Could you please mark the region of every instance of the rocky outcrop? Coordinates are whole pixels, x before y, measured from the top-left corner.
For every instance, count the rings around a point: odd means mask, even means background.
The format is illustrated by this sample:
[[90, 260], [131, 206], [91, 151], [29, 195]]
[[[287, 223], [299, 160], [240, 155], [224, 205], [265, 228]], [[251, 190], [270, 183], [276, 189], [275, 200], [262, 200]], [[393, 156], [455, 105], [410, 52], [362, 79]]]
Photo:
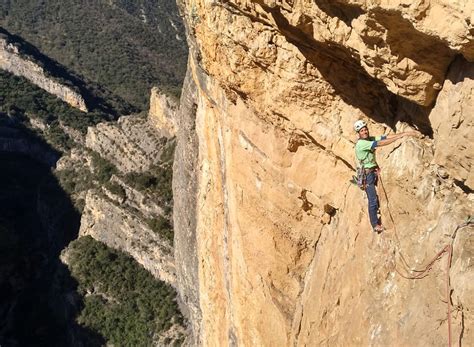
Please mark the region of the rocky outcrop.
[[[137, 187], [132, 184], [126, 174], [132, 172], [141, 174], [154, 165], [163, 164], [161, 155], [168, 142], [148, 119], [138, 115], [119, 118], [117, 122], [100, 123], [95, 127], [89, 127], [85, 143], [88, 149], [80, 150], [76, 149], [59, 161], [57, 169], [67, 182], [62, 183], [74, 189], [71, 195], [77, 199], [85, 198], [84, 207], [81, 219], [80, 236], [88, 235], [112, 248], [118, 249], [129, 254], [157, 278], [175, 286], [176, 280], [173, 247], [159, 225], [159, 218], [168, 219], [169, 212], [159, 194], [146, 184], [152, 185], [146, 181]], [[103, 171], [105, 166], [110, 167], [100, 157], [108, 159], [117, 174], [109, 178]]]
[[159, 162], [164, 143], [164, 134], [145, 118], [141, 116], [125, 116], [120, 118], [116, 123], [101, 123], [94, 127], [89, 127], [86, 137], [86, 147], [87, 147], [99, 153], [111, 162], [121, 171], [125, 173], [134, 171], [137, 172], [143, 172]]
[[[176, 276], [173, 246], [165, 233], [168, 227], [159, 224], [170, 218], [170, 211], [166, 201], [160, 195], [165, 187], [154, 188], [150, 180], [156, 179], [148, 170], [153, 167], [171, 165], [163, 161], [169, 160], [169, 153], [163, 157], [164, 150], [171, 153], [173, 145], [165, 136], [165, 132], [155, 126], [149, 117], [141, 115], [132, 115], [119, 118], [116, 122], [105, 122], [89, 128], [85, 140], [86, 148], [73, 150], [59, 161], [57, 168], [66, 180], [65, 184], [75, 188], [71, 195], [77, 199], [85, 198], [84, 207], [81, 219], [80, 236], [88, 235], [112, 248], [120, 250], [130, 255], [157, 278], [176, 287]], [[116, 174], [111, 176], [102, 171], [111, 170], [110, 165]], [[128, 173], [134, 173], [133, 178], [127, 177]], [[141, 180], [139, 184], [131, 180]], [[106, 159], [111, 163], [106, 163], [102, 158]], [[70, 174], [71, 169], [76, 175]]]
[[[446, 287], [446, 257], [435, 263], [428, 277], [413, 282], [398, 275], [412, 268], [422, 268], [446, 245], [454, 245], [450, 271], [453, 343], [474, 341], [473, 288], [470, 283], [474, 272], [469, 260], [474, 248], [468, 237], [473, 232], [469, 226], [452, 233], [474, 210], [472, 186], [473, 66], [472, 5], [466, 2], [426, 1], [323, 1], [305, 2], [283, 1], [231, 1], [198, 2], [187, 0], [181, 3], [187, 22], [191, 55], [178, 118], [178, 144], [174, 166], [175, 232], [177, 275], [183, 301], [188, 307], [196, 344], [203, 345], [444, 345], [447, 341], [447, 304], [439, 299]], [[405, 139], [397, 144], [378, 149], [378, 162], [382, 166], [381, 213], [388, 230], [380, 235], [370, 233], [364, 193], [349, 182], [355, 166], [353, 122], [358, 119], [368, 120], [372, 134], [391, 133], [417, 127], [426, 137]], [[183, 255], [189, 249], [191, 256], [185, 261]]]
[[444, 176], [449, 173], [454, 180], [454, 182], [468, 193], [474, 193], [473, 147], [474, 139], [474, 126], [473, 122], [474, 106], [472, 99], [474, 92], [474, 64], [468, 62], [459, 56], [449, 71], [442, 90], [439, 95], [435, 106], [430, 115], [430, 121], [435, 132], [434, 145], [436, 149], [433, 162], [447, 170], [445, 174], [439, 175], [444, 179], [448, 177]]
[[9, 72], [17, 76], [23, 77], [27, 79], [37, 86], [54, 95], [70, 105], [86, 113], [88, 110], [83, 97], [75, 90], [69, 86], [59, 82], [48, 76], [48, 72], [42, 67], [35, 62], [31, 60], [26, 56], [20, 54], [18, 47], [13, 44], [8, 42], [5, 38], [0, 38], [0, 68]]
[[[168, 160], [173, 146], [149, 120], [140, 115], [121, 117], [117, 122], [101, 123], [94, 127], [89, 127], [85, 141], [87, 148], [73, 150], [59, 161], [57, 167], [58, 174], [61, 178], [62, 184], [76, 201], [83, 199], [83, 212], [81, 218], [80, 236], [88, 235], [112, 248], [120, 250], [130, 255], [157, 278], [174, 286], [176, 285], [176, 277], [173, 246], [168, 234], [170, 214], [168, 203], [160, 194], [166, 194], [166, 187], [153, 181], [159, 179], [146, 170], [160, 166], [163, 175]], [[168, 155], [160, 156], [166, 150]], [[134, 173], [130, 178], [127, 173]], [[102, 159], [107, 158], [110, 163]]]
[[175, 116], [177, 106], [175, 101], [166, 95], [161, 93], [157, 87], [151, 89], [150, 103], [149, 116], [150, 121], [154, 124], [156, 128], [161, 130], [168, 137], [172, 137], [176, 135], [176, 131]]
[[163, 237], [150, 229], [146, 222], [148, 216], [156, 216], [163, 212], [159, 207], [134, 197], [139, 197], [140, 194], [127, 186], [125, 197], [116, 196], [105, 189], [98, 191], [91, 190], [87, 193], [86, 202], [81, 221], [80, 236], [90, 235], [96, 240], [104, 243], [108, 246], [128, 253], [140, 264], [157, 278], [174, 286], [176, 279], [172, 247]]

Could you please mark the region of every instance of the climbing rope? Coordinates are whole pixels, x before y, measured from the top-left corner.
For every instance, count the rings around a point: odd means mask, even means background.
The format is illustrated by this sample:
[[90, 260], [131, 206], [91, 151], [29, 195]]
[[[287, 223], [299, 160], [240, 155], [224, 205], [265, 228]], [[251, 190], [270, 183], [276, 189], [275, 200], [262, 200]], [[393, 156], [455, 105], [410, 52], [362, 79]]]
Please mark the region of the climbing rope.
[[[395, 239], [397, 244], [396, 247], [397, 250], [401, 260], [403, 263], [404, 270], [407, 272], [415, 271], [417, 270], [412, 270], [405, 258], [402, 251], [401, 243], [400, 239], [398, 235], [398, 231], [392, 214], [391, 211], [389, 199], [383, 183], [382, 178], [379, 171], [377, 171], [377, 176], [383, 190], [389, 216], [393, 226], [394, 230]], [[395, 270], [396, 270], [398, 274], [399, 272], [395, 265]]]
[[392, 215], [387, 194], [382, 180], [380, 174], [378, 176], [385, 198], [388, 213], [394, 228], [394, 232], [396, 241], [397, 242], [396, 249], [405, 268], [406, 274], [402, 274], [397, 268], [396, 263], [394, 265], [395, 271], [402, 277], [407, 279], [414, 280], [425, 278], [436, 262], [442, 258], [447, 253], [446, 282], [446, 300], [448, 308], [447, 309], [448, 331], [448, 346], [451, 347], [452, 336], [451, 321], [451, 295], [450, 278], [449, 274], [451, 266], [453, 251], [453, 244], [458, 230], [468, 226], [474, 225], [474, 217], [472, 216], [467, 219], [465, 223], [458, 225], [451, 236], [450, 244], [444, 246], [426, 266], [422, 269], [415, 269], [409, 266], [401, 250], [401, 244], [394, 219]]

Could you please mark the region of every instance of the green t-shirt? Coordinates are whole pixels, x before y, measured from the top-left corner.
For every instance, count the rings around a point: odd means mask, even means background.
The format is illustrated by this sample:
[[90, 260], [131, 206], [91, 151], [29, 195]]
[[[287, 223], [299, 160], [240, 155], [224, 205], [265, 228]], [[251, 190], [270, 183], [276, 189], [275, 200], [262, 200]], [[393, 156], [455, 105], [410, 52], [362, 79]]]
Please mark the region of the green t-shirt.
[[355, 154], [357, 159], [358, 165], [363, 164], [365, 168], [373, 168], [378, 166], [376, 162], [375, 149], [377, 145], [377, 141], [379, 141], [386, 138], [386, 136], [378, 136], [376, 137], [370, 137], [366, 139], [359, 139], [355, 146]]

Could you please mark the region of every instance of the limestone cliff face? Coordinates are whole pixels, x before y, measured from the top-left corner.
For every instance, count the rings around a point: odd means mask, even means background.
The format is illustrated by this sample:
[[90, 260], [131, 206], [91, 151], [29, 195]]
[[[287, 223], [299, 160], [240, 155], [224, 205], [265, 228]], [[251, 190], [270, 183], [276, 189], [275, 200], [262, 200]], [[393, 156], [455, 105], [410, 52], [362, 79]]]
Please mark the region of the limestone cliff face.
[[163, 132], [169, 137], [172, 137], [176, 135], [176, 126], [175, 122], [176, 118], [175, 114], [177, 106], [175, 101], [174, 101], [169, 97], [161, 93], [158, 88], [154, 87], [151, 91], [150, 101], [149, 118], [156, 128], [159, 129]]
[[187, 317], [192, 329], [190, 336], [194, 345], [199, 343], [201, 315], [200, 300], [199, 268], [196, 218], [198, 177], [199, 168], [198, 161], [198, 141], [195, 126], [198, 92], [197, 86], [188, 65], [188, 70], [183, 85], [179, 109], [176, 115], [176, 123], [179, 130], [176, 136], [177, 142], [173, 165], [173, 194], [174, 204], [173, 208], [174, 230], [175, 260], [177, 275], [178, 290], [180, 295], [181, 310]]
[[[83, 199], [84, 203], [79, 236], [88, 235], [112, 248], [118, 249], [129, 254], [155, 277], [172, 285], [176, 286], [176, 276], [173, 244], [163, 233], [163, 225], [158, 222], [170, 219], [168, 202], [159, 194], [166, 194], [162, 191], [156, 191], [151, 188], [153, 176], [142, 176], [153, 167], [165, 165], [162, 153], [171, 150], [174, 140], [166, 139], [162, 130], [158, 129], [146, 118], [141, 115], [122, 116], [117, 122], [101, 123], [94, 127], [89, 127], [85, 141], [87, 148], [73, 150], [58, 162], [57, 170], [70, 180], [69, 186], [75, 187], [71, 196], [76, 200]], [[101, 164], [96, 164], [91, 149], [97, 155], [108, 160], [117, 172], [106, 183], [96, 181], [94, 177], [103, 175]], [[127, 173], [135, 173], [134, 180], [141, 180], [141, 184], [134, 185], [132, 178], [127, 178]]]
[[21, 55], [17, 47], [6, 40], [0, 37], [0, 68], [18, 76], [24, 77], [39, 87], [56, 96], [73, 107], [85, 112], [89, 111], [88, 110], [83, 97], [77, 92], [70, 87], [60, 83], [47, 76], [47, 72], [41, 66]]
[[156, 128], [151, 119], [137, 116], [125, 116], [120, 118], [116, 123], [101, 123], [94, 127], [89, 127], [86, 137], [86, 146], [91, 149], [99, 153], [114, 164], [119, 170], [126, 173], [134, 171], [137, 172], [143, 172], [159, 162], [160, 156], [163, 149], [163, 136], [165, 135], [161, 129]]
[[81, 220], [80, 236], [90, 235], [95, 239], [104, 243], [111, 247], [128, 253], [139, 263], [156, 277], [175, 286], [175, 268], [172, 247], [164, 239], [154, 232], [150, 228], [145, 222], [147, 215], [158, 215], [162, 213], [161, 209], [149, 202], [140, 203], [139, 193], [127, 187], [126, 198], [121, 199], [106, 191], [99, 191], [89, 190], [86, 199], [86, 205]]
[[[474, 211], [473, 176], [474, 65], [473, 6], [472, 1], [265, 1], [184, 1], [181, 6], [186, 18], [191, 55], [180, 108], [176, 115], [179, 130], [174, 168], [175, 232], [177, 275], [183, 301], [188, 307], [196, 345], [225, 345], [300, 346], [331, 345], [445, 345], [447, 341], [447, 305], [443, 300], [446, 283], [446, 256], [435, 264], [428, 277], [416, 281], [404, 279], [396, 272], [425, 265], [446, 245], [454, 244], [450, 271], [453, 343], [474, 344], [473, 228], [461, 228], [452, 239], [452, 232]], [[355, 135], [351, 126], [356, 119], [367, 119], [372, 134], [392, 133], [415, 128], [427, 136], [423, 138], [408, 138], [376, 151], [388, 200], [379, 188], [382, 218], [389, 230], [380, 235], [372, 235], [368, 220], [365, 194], [349, 182], [353, 172]]]

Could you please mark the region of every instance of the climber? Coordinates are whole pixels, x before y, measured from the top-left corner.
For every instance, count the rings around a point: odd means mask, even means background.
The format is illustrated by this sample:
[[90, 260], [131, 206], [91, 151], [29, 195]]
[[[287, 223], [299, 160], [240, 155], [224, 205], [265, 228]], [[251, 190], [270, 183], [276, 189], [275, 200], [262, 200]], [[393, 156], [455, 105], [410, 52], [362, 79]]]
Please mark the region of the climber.
[[368, 210], [370, 222], [374, 232], [381, 233], [384, 229], [377, 214], [379, 207], [379, 202], [376, 190], [379, 172], [380, 169], [376, 161], [375, 154], [375, 148], [377, 147], [389, 145], [397, 140], [407, 136], [416, 136], [420, 134], [416, 131], [402, 132], [402, 133], [376, 137], [370, 137], [366, 122], [362, 120], [359, 120], [354, 123], [354, 130], [357, 132], [359, 137], [355, 146], [355, 153], [357, 161], [359, 165], [363, 183], [362, 189], [365, 189], [368, 199]]

